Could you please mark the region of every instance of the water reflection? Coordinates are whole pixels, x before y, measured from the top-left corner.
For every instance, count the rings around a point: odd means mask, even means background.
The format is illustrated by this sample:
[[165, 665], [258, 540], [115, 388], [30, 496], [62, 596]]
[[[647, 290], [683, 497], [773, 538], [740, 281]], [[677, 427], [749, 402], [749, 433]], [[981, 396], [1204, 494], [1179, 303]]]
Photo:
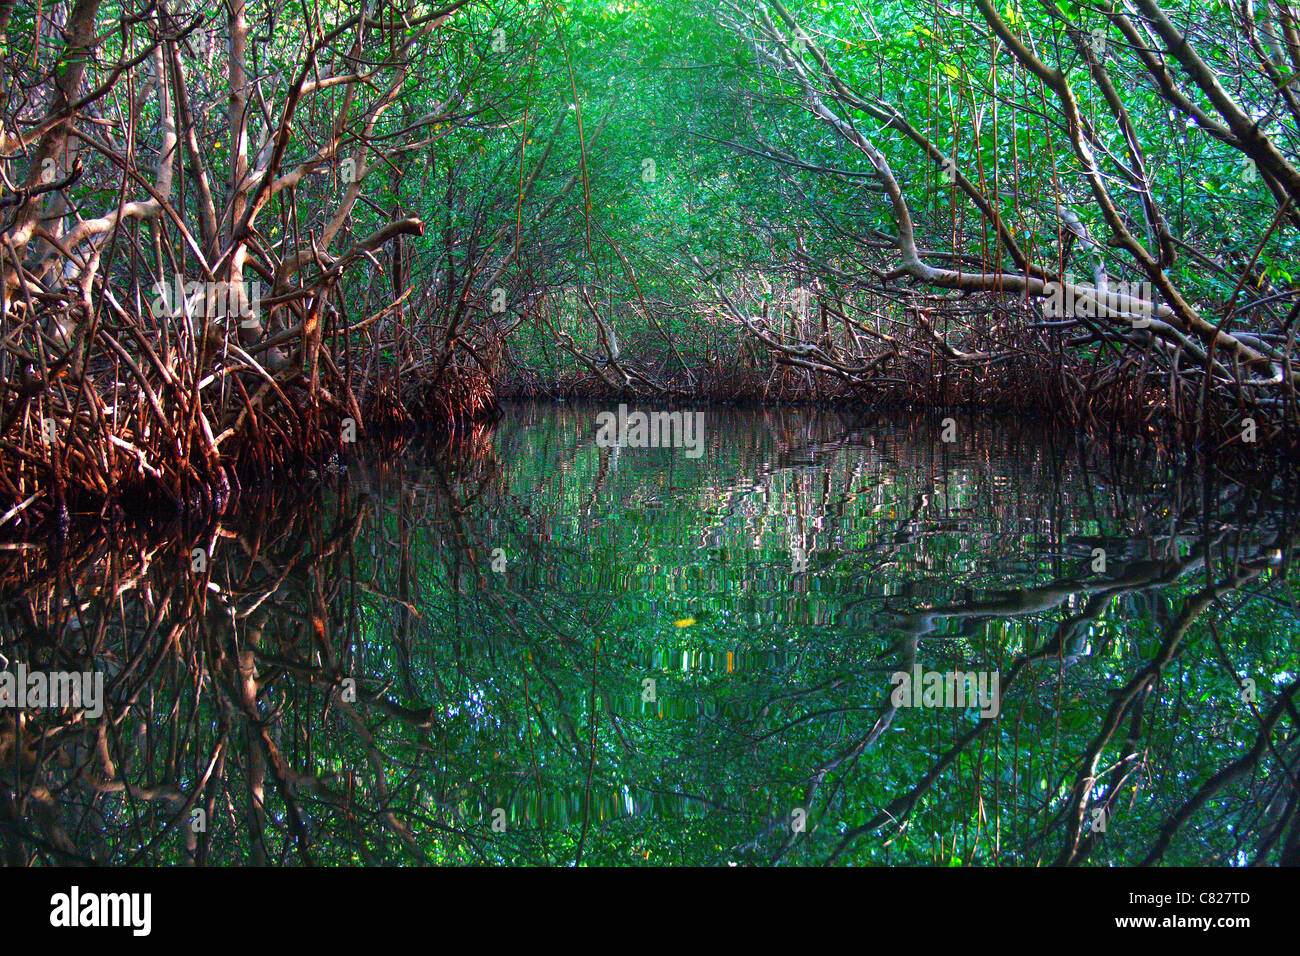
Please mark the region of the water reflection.
[[[1008, 424], [960, 420], [956, 444], [940, 442], [937, 423], [791, 411], [707, 412], [701, 458], [674, 449], [600, 447], [595, 409], [521, 407], [496, 427], [377, 464], [361, 459], [314, 488], [264, 495], [215, 528], [83, 539], [57, 553], [43, 546], [0, 549], [0, 670], [102, 672], [106, 699], [98, 719], [75, 707], [0, 708], [0, 852], [5, 863], [243, 863], [958, 864], [1300, 862], [1297, 612], [1289, 503], [1278, 491], [1212, 482], [1141, 458]], [[972, 707], [898, 706], [891, 674], [997, 674], [997, 718]]]

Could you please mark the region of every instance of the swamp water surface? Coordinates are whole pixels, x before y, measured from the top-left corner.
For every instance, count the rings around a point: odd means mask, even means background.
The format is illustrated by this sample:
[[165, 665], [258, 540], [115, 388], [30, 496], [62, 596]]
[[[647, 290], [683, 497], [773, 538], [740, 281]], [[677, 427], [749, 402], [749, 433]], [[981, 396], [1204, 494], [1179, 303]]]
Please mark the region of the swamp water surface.
[[1221, 483], [1028, 426], [958, 420], [955, 442], [942, 442], [938, 423], [831, 412], [704, 410], [703, 450], [598, 446], [596, 407], [520, 405], [446, 449], [410, 448], [378, 465], [365, 455], [319, 486], [246, 495], [238, 512], [197, 537], [174, 532], [139, 545], [111, 535], [79, 543], [56, 561], [43, 547], [0, 550], [0, 669], [103, 674], [102, 715], [70, 707], [0, 707], [0, 853], [6, 863], [443, 863], [1004, 865], [1275, 862], [1297, 858], [1297, 590], [1286, 569], [1297, 553], [1283, 495]]

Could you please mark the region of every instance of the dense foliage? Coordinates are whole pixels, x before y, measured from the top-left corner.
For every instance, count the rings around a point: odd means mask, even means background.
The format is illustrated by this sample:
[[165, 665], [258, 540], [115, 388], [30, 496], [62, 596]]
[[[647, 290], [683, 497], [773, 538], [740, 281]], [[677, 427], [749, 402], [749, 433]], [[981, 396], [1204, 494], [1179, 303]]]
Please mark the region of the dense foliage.
[[[0, 495], [30, 523], [119, 500], [125, 488], [181, 509], [197, 498], [223, 499], [236, 476], [331, 454], [359, 428], [481, 417], [501, 394], [569, 392], [661, 398], [833, 398], [1033, 409], [1082, 427], [1118, 422], [1194, 451], [1294, 451], [1296, 282], [1292, 271], [1300, 182], [1296, 162], [1300, 42], [1289, 2], [1135, 2], [778, 2], [455, 0], [442, 8], [421, 2], [181, 4], [85, 0], [47, 10], [0, 2], [4, 262]], [[241, 290], [239, 323], [212, 304], [211, 288]]]

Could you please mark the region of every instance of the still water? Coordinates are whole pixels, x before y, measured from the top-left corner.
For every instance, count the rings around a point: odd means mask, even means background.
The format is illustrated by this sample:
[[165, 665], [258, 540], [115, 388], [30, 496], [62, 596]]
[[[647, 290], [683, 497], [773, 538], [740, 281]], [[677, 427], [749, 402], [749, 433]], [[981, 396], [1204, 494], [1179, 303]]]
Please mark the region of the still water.
[[1279, 488], [1244, 488], [1024, 423], [958, 419], [947, 437], [938, 421], [814, 411], [705, 410], [699, 448], [612, 447], [597, 440], [599, 407], [519, 406], [497, 424], [442, 446], [360, 451], [336, 474], [250, 495], [216, 527], [81, 537], [60, 553], [43, 544], [0, 549], [0, 672], [98, 676], [103, 700], [59, 707], [13, 698], [0, 711], [0, 858], [4, 863], [798, 865], [1252, 864], [1300, 861], [1297, 597], [1290, 503]]

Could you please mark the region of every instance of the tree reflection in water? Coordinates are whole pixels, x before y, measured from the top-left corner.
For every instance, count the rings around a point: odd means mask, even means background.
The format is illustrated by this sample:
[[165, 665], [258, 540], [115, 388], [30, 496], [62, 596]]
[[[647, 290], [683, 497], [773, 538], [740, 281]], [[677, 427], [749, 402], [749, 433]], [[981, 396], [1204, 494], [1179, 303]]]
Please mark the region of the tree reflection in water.
[[[246, 498], [238, 513], [201, 532], [106, 533], [54, 549], [8, 544], [0, 554], [0, 667], [104, 672], [107, 702], [97, 720], [71, 709], [0, 709], [0, 842], [4, 863], [365, 864], [392, 863], [792, 864], [1299, 863], [1296, 590], [1286, 572], [1296, 553], [1288, 501], [1275, 491], [1211, 481], [1145, 460], [1020, 429], [962, 421], [956, 445], [942, 444], [932, 426], [800, 412], [707, 413], [705, 455], [695, 461], [672, 449], [598, 448], [594, 410], [517, 407], [494, 432], [470, 432], [444, 448], [415, 447], [381, 465], [357, 460], [339, 480]], [[976, 709], [894, 707], [889, 675], [914, 669], [999, 672], [1000, 715], [983, 720]]]

